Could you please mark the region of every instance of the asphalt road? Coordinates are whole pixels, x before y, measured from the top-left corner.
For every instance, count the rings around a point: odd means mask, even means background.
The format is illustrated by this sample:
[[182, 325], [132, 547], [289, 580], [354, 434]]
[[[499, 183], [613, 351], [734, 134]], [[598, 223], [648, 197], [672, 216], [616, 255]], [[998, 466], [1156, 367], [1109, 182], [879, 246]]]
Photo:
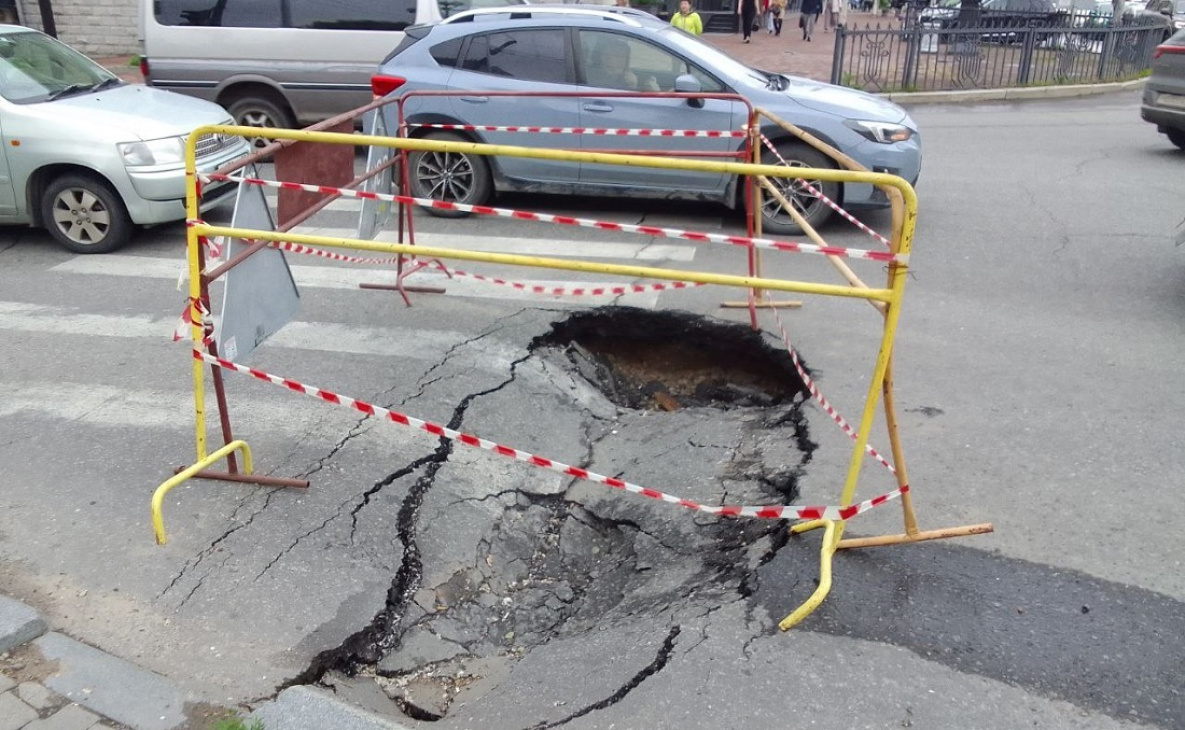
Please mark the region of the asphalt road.
[[[153, 228], [116, 256], [76, 257], [54, 248], [43, 233], [7, 228], [0, 237], [0, 590], [40, 609], [56, 628], [175, 679], [209, 703], [252, 703], [293, 682], [316, 681], [404, 721], [449, 728], [774, 728], [791, 724], [829, 728], [1105, 728], [1185, 725], [1181, 678], [1185, 546], [1175, 488], [1185, 482], [1173, 417], [1185, 407], [1182, 374], [1185, 268], [1173, 239], [1185, 217], [1179, 176], [1185, 156], [1138, 119], [1136, 91], [1094, 99], [915, 109], [926, 144], [918, 230], [895, 357], [897, 400], [916, 507], [924, 529], [993, 521], [993, 535], [840, 553], [833, 590], [819, 610], [788, 634], [775, 624], [812, 592], [818, 569], [817, 533], [787, 539], [780, 523], [719, 520], [465, 448], [234, 375], [227, 375], [237, 435], [249, 440], [261, 473], [312, 479], [307, 493], [194, 480], [166, 500], [167, 547], [154, 546], [147, 514], [152, 489], [193, 456], [189, 352], [168, 339], [181, 305], [182, 225]], [[393, 295], [355, 287], [389, 274], [290, 257], [302, 294], [300, 315], [246, 364], [628, 481], [708, 503], [835, 503], [851, 444], [817, 406], [799, 399], [766, 408], [639, 410], [614, 405], [544, 340], [594, 306], [421, 275], [449, 291], [404, 308]], [[418, 234], [639, 262], [735, 273], [743, 264], [743, 251], [512, 221], [417, 219]], [[821, 389], [849, 420], [858, 420], [878, 337], [876, 313], [857, 301], [803, 297], [804, 307], [781, 314]], [[733, 214], [706, 206], [549, 199], [547, 210], [708, 231], [741, 232]], [[699, 289], [625, 296], [639, 319], [672, 309], [743, 324], [745, 312], [717, 307], [739, 293]], [[828, 263], [811, 256], [766, 256], [767, 274], [839, 283]], [[849, 536], [900, 532], [900, 512], [893, 503], [852, 520]], [[892, 480], [869, 461], [859, 499], [891, 489]], [[518, 279], [571, 279], [569, 274], [480, 268], [460, 267]], [[837, 224], [825, 230], [833, 243], [867, 246], [867, 240]], [[346, 228], [355, 215], [338, 210], [320, 225]], [[675, 331], [679, 318], [651, 327], [655, 339]], [[887, 214], [867, 218], [883, 231]]]

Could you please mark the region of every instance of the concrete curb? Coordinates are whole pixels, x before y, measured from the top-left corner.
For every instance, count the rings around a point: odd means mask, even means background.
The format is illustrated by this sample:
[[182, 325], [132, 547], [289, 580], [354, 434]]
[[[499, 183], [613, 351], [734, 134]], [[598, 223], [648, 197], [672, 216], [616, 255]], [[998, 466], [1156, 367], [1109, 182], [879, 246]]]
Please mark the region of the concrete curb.
[[0, 596], [0, 652], [6, 652], [31, 641], [44, 634], [47, 630], [46, 624], [36, 611], [24, 604], [4, 596]]
[[261, 719], [267, 728], [282, 728], [286, 730], [325, 730], [329, 728], [336, 730], [409, 730], [404, 725], [345, 703], [327, 692], [304, 686], [295, 686], [282, 691], [274, 701], [265, 704], [250, 715], [251, 719]]
[[908, 92], [893, 92], [877, 95], [903, 105], [938, 103], [971, 103], [993, 101], [1012, 101], [1084, 97], [1141, 88], [1145, 82], [1143, 78], [1129, 81], [1097, 84], [966, 90], [962, 91]]
[[[67, 706], [53, 716], [44, 727], [91, 727], [96, 719], [105, 719], [139, 730], [176, 730], [187, 725], [186, 705], [197, 700], [167, 678], [59, 633], [49, 632], [46, 622], [35, 610], [16, 600], [0, 595], [0, 654], [30, 644], [55, 668], [53, 674], [43, 681], [42, 694], [48, 690], [101, 717], [90, 719], [77, 707]], [[310, 687], [298, 686], [284, 690], [274, 700], [262, 704], [252, 715], [265, 721], [267, 727], [281, 730], [408, 730], [405, 726], [364, 710], [334, 696]], [[37, 713], [7, 694], [15, 689], [16, 683], [4, 674], [0, 675], [0, 721], [0, 727], [13, 727], [5, 722], [17, 719], [12, 713], [21, 710], [33, 721]], [[80, 717], [71, 724], [71, 713]]]

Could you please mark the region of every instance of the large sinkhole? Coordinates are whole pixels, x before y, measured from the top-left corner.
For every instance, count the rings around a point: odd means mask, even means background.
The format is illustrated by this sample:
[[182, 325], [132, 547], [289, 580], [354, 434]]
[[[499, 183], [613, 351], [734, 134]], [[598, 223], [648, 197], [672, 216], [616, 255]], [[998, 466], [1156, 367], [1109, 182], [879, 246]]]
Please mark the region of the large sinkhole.
[[[515, 706], [523, 727], [552, 728], [619, 702], [696, 637], [695, 623], [726, 603], [747, 601], [757, 588], [757, 569], [787, 545], [788, 532], [783, 521], [706, 518], [633, 495], [601, 492], [579, 479], [558, 483], [510, 478], [499, 487], [491, 487], [488, 474], [474, 481], [444, 441], [434, 451], [403, 464], [367, 493], [372, 506], [398, 499], [398, 537], [403, 556], [382, 608], [371, 624], [315, 658], [308, 671], [293, 683], [317, 682], [395, 719], [442, 720], [459, 706], [474, 718], [505, 681], [514, 687], [513, 668], [529, 653], [561, 658], [616, 625], [651, 625], [657, 648], [652, 656], [632, 656], [612, 683], [580, 705], [546, 687], [527, 693], [538, 700]], [[705, 504], [792, 504], [814, 451], [804, 408], [809, 398], [782, 344], [746, 326], [683, 313], [616, 307], [573, 313], [530, 342], [530, 356], [515, 363], [502, 384], [462, 398], [449, 422], [450, 428], [480, 428], [466, 417], [475, 400], [527, 397], [517, 371], [519, 364], [532, 357], [572, 367], [618, 406], [614, 415], [590, 413], [578, 420], [585, 452], [570, 455], [579, 467], [630, 476], [643, 464], [651, 464], [653, 484]], [[549, 402], [581, 414], [586, 409], [558, 386]]]
[[689, 407], [770, 407], [789, 402], [806, 389], [784, 347], [775, 347], [769, 340], [746, 325], [713, 320], [687, 312], [645, 310], [626, 306], [577, 313], [565, 320], [554, 324], [551, 332], [536, 339], [530, 349], [552, 348], [561, 350], [577, 371], [620, 407], [642, 410], [673, 410]]

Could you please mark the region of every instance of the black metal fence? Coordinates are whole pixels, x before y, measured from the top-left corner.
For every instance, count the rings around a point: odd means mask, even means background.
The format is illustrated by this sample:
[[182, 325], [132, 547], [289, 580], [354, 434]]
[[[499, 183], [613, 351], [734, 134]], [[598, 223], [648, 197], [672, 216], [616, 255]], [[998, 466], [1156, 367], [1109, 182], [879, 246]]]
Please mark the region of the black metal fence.
[[911, 18], [903, 27], [837, 29], [831, 83], [873, 92], [934, 91], [1081, 84], [1127, 80], [1141, 76], [1149, 68], [1155, 48], [1164, 38], [1164, 27], [1136, 19], [1117, 26], [1108, 26], [1109, 18], [1064, 16], [1055, 23], [1041, 25], [1032, 20], [1008, 21], [997, 19], [989, 25], [962, 27], [957, 23], [940, 24]]

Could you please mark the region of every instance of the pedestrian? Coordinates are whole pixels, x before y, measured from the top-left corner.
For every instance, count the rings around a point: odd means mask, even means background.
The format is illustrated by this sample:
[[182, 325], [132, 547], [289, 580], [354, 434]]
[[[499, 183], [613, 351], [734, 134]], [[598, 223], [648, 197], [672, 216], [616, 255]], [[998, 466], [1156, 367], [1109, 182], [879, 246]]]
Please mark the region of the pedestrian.
[[773, 27], [775, 36], [780, 36], [782, 30], [783, 20], [786, 10], [787, 0], [770, 0], [770, 5], [773, 21]]
[[701, 18], [698, 13], [692, 10], [689, 0], [682, 0], [679, 8], [679, 12], [672, 16], [670, 23], [673, 26], [695, 36], [701, 36], [703, 31]]
[[737, 14], [741, 16], [741, 27], [744, 43], [750, 43], [752, 31], [753, 31], [759, 8], [759, 0], [738, 0], [737, 10]]
[[802, 0], [801, 9], [799, 17], [799, 25], [803, 32], [803, 39], [809, 42], [812, 36], [814, 27], [817, 20], [823, 9], [823, 0]]
[[824, 10], [824, 29], [828, 32], [846, 24], [846, 20], [847, 0], [823, 0], [825, 5]]

